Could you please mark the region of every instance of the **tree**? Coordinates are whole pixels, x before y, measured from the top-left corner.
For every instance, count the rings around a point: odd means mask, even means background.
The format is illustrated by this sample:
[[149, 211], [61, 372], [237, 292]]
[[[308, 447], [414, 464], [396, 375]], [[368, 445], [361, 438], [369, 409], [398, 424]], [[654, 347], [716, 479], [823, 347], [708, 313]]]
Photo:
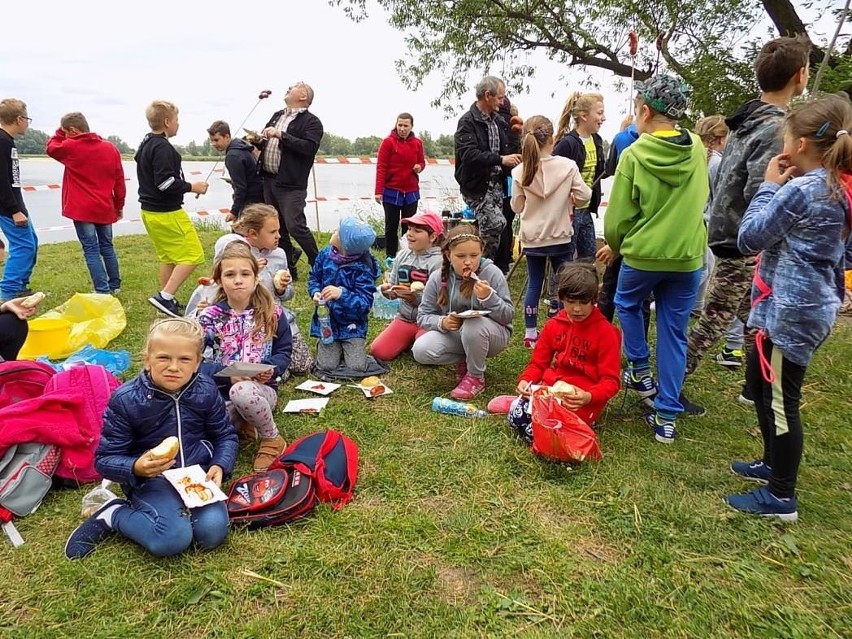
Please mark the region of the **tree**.
[[375, 156], [382, 141], [380, 137], [374, 135], [367, 137], [357, 137], [352, 145], [353, 154], [357, 156]]
[[[418, 89], [432, 72], [442, 74], [443, 93], [432, 102], [450, 115], [457, 110], [459, 99], [470, 90], [466, 79], [469, 71], [498, 70], [512, 95], [524, 94], [529, 78], [535, 76], [536, 68], [528, 59], [528, 52], [541, 51], [552, 61], [566, 66], [602, 68], [622, 78], [648, 79], [658, 69], [669, 70], [682, 76], [694, 88], [693, 107], [700, 112], [727, 112], [755, 92], [751, 61], [765, 37], [755, 38], [750, 33], [762, 18], [769, 17], [780, 34], [807, 34], [807, 27], [789, 0], [677, 0], [468, 0], [412, 3], [401, 0], [375, 0], [387, 13], [390, 25], [403, 32], [411, 56], [395, 62], [402, 82], [410, 89]], [[329, 0], [330, 4], [340, 6], [356, 22], [367, 18], [367, 0]], [[634, 61], [629, 54], [628, 30], [635, 29], [642, 45]], [[844, 51], [833, 58], [833, 68], [843, 67], [852, 57], [852, 38]], [[813, 0], [811, 7], [823, 12], [832, 5], [832, 0]], [[848, 77], [833, 89], [852, 88], [852, 77]], [[817, 48], [812, 64], [818, 63], [821, 54]]]
[[32, 128], [28, 128], [24, 134], [15, 138], [15, 144], [20, 155], [44, 155], [47, 142], [52, 136], [40, 130]]
[[125, 142], [119, 137], [115, 135], [110, 135], [105, 139], [115, 145], [121, 154], [135, 154], [135, 149], [132, 148]]

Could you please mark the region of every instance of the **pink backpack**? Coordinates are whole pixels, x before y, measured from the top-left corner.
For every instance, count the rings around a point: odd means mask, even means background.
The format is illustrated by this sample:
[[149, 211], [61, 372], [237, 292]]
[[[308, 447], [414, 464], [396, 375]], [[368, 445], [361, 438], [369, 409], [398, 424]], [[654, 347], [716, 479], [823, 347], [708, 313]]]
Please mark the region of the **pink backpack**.
[[113, 391], [122, 383], [102, 366], [88, 364], [76, 366], [56, 374], [45, 387], [45, 395], [50, 396], [55, 395], [77, 399], [80, 404], [77, 412], [80, 431], [86, 435], [86, 444], [81, 447], [63, 447], [59, 464], [55, 472], [57, 478], [73, 485], [77, 485], [99, 481], [103, 478], [94, 468], [94, 458], [100, 439], [103, 426], [103, 415]]

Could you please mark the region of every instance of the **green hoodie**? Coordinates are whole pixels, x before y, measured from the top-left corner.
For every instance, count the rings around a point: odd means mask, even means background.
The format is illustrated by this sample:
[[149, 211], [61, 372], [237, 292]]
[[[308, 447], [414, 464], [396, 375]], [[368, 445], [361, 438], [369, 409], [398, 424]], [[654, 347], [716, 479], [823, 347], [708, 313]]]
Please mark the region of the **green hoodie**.
[[644, 134], [624, 151], [619, 161], [604, 220], [604, 237], [615, 255], [622, 254], [625, 264], [639, 270], [652, 271], [691, 272], [701, 268], [707, 244], [707, 234], [703, 214], [709, 194], [709, 182], [705, 149], [699, 137], [683, 129], [676, 137], [660, 137]]

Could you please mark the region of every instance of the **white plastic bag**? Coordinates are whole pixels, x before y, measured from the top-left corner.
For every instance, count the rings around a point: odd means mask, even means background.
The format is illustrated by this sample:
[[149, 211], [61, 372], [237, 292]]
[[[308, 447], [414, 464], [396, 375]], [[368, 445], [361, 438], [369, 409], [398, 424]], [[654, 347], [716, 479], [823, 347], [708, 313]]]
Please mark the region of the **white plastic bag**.
[[113, 499], [117, 499], [119, 497], [108, 488], [114, 483], [111, 480], [104, 479], [99, 486], [88, 492], [82, 499], [82, 509], [81, 513], [82, 517], [86, 518], [92, 515], [105, 504]]

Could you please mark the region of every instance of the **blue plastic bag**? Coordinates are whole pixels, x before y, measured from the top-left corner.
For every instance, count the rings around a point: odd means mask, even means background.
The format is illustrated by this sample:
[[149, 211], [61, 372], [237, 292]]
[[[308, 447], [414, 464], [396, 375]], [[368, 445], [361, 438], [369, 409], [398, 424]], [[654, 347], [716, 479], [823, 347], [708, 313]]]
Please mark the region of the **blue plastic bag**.
[[130, 354], [127, 350], [113, 351], [96, 348], [90, 345], [86, 345], [63, 361], [54, 363], [44, 356], [36, 360], [49, 365], [58, 371], [66, 370], [74, 366], [89, 364], [100, 365], [113, 375], [117, 375], [127, 370], [130, 366]]

